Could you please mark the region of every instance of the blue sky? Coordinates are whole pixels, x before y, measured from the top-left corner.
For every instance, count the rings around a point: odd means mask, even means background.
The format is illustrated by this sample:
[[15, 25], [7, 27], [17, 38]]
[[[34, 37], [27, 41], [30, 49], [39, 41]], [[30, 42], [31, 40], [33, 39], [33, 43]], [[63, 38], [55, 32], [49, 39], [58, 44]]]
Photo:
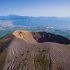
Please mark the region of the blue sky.
[[53, 17], [51, 16], [58, 17], [70, 17], [70, 0], [0, 0], [0, 16], [5, 15], [12, 15], [12, 14], [16, 15], [27, 16], [48, 16]]

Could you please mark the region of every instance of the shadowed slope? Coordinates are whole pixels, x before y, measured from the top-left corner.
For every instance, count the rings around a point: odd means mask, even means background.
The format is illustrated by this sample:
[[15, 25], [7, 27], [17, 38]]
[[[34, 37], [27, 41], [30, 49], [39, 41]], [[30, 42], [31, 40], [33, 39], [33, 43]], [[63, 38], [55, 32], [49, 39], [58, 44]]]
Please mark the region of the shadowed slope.
[[5, 62], [6, 57], [8, 53], [7, 54], [7, 50], [9, 46], [9, 45], [13, 39], [14, 36], [11, 34], [7, 34], [7, 35], [1, 38], [0, 41], [0, 70], [2, 70]]
[[5, 48], [9, 47], [8, 46], [12, 40], [14, 36], [11, 34], [9, 34], [0, 39], [0, 54]]
[[33, 36], [36, 41], [40, 43], [49, 42], [51, 42], [63, 44], [70, 44], [70, 40], [69, 39], [62, 36], [49, 33], [45, 32], [36, 32], [32, 33]]

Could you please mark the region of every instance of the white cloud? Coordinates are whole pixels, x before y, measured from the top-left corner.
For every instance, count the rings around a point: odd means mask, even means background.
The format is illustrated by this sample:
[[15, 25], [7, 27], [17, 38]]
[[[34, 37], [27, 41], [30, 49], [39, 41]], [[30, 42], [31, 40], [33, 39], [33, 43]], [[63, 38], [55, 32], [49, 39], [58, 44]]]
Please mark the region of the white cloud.
[[3, 27], [14, 27], [15, 25], [10, 21], [5, 20], [7, 21], [2, 20], [4, 21], [0, 21], [0, 26]]

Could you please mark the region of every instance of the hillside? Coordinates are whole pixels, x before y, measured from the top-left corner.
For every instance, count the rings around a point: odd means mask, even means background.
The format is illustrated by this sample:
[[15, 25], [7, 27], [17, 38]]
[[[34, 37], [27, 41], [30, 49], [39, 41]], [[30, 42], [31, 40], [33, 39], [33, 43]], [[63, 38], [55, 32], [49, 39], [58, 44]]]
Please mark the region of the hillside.
[[18, 30], [14, 32], [13, 35], [18, 38], [22, 39], [29, 42], [33, 42], [36, 43], [34, 42], [41, 43], [48, 42], [52, 42], [64, 44], [70, 44], [70, 40], [69, 39], [62, 36], [49, 33], [45, 32], [31, 32], [23, 30]]
[[19, 38], [32, 43], [33, 41], [35, 44], [36, 41], [33, 37], [31, 32], [30, 32], [23, 30], [19, 30], [17, 31], [16, 31], [12, 34], [16, 37]]
[[18, 30], [16, 31], [11, 34], [13, 36], [7, 35], [10, 36], [11, 40], [12, 41], [8, 44], [10, 45], [7, 45], [7, 48], [4, 48], [2, 52], [0, 54], [0, 70], [70, 70], [70, 66], [69, 68], [70, 62], [70, 40], [66, 38], [61, 36], [48, 33], [44, 32], [31, 32], [22, 30]]

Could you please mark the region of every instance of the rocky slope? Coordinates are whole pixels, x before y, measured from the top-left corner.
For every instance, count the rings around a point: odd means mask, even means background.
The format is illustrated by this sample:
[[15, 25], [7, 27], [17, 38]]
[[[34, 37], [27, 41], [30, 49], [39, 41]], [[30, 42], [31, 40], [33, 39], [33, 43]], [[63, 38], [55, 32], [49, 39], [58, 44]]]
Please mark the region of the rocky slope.
[[[4, 49], [0, 54], [0, 70], [70, 70], [70, 66], [69, 68], [70, 62], [70, 40], [66, 38], [61, 36], [48, 33], [44, 32], [32, 32], [21, 30], [17, 30], [19, 31], [16, 31], [12, 33], [13, 37], [13, 38], [7, 48]], [[11, 36], [10, 38], [12, 38]]]
[[49, 33], [45, 32], [31, 32], [23, 30], [18, 30], [16, 31], [12, 34], [16, 37], [24, 40], [32, 43], [34, 42], [35, 43], [40, 43], [49, 42], [53, 42], [63, 44], [70, 44], [70, 40], [69, 39], [62, 36]]

